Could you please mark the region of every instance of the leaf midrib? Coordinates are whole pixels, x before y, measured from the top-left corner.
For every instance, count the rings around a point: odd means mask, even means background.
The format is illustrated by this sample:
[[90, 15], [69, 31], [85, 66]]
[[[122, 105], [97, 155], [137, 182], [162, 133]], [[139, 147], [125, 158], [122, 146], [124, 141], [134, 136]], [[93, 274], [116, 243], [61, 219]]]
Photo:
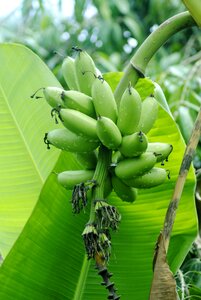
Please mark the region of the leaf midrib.
[[82, 266], [78, 280], [74, 295], [73, 300], [82, 300], [83, 293], [85, 288], [85, 284], [87, 277], [90, 265], [90, 261], [88, 260], [86, 255], [85, 254], [83, 261]]

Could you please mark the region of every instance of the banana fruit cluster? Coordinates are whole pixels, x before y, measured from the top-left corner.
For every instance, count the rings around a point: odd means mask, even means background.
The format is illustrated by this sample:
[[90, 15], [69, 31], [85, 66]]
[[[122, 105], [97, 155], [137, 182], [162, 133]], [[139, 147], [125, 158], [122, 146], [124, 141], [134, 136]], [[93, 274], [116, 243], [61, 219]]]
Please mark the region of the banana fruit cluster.
[[109, 204], [106, 199], [113, 190], [122, 201], [133, 202], [137, 197], [138, 189], [152, 188], [163, 184], [169, 173], [162, 167], [173, 149], [172, 145], [158, 142], [154, 143], [149, 142], [147, 134], [153, 127], [158, 115], [158, 102], [152, 95], [142, 100], [136, 89], [129, 84], [122, 96], [118, 107], [113, 92], [109, 84], [104, 79], [91, 57], [84, 51], [76, 47], [77, 55], [75, 59], [68, 57], [63, 61], [62, 68], [63, 76], [70, 90], [56, 87], [49, 87], [43, 88], [43, 96], [52, 108], [51, 114], [57, 124], [59, 120], [63, 124], [63, 128], [57, 128], [45, 134], [44, 141], [49, 149], [51, 145], [62, 150], [74, 153], [76, 159], [81, 166], [81, 170], [67, 170], [57, 174], [58, 183], [68, 190], [72, 190], [72, 197], [71, 201], [73, 213], [78, 214], [87, 204], [87, 198], [91, 197], [91, 208], [89, 221], [86, 225], [82, 235], [88, 259], [95, 259], [97, 268], [109, 293], [108, 299], [121, 299], [116, 293], [116, 289], [110, 279], [111, 275], [106, 267], [111, 251], [111, 239], [110, 230], [117, 230], [121, 217], [116, 207]]
[[58, 175], [58, 182], [67, 189], [73, 189], [74, 185], [92, 180], [97, 161], [97, 150], [100, 145], [104, 145], [107, 148], [112, 151], [111, 168], [109, 165], [110, 175], [108, 179], [112, 188], [123, 201], [132, 202], [137, 198], [137, 189], [151, 188], [161, 184], [167, 179], [167, 174], [166, 170], [157, 165], [167, 159], [173, 149], [172, 145], [164, 143], [149, 143], [147, 134], [152, 128], [157, 118], [158, 112], [158, 103], [153, 96], [148, 97], [142, 101], [140, 96], [136, 89], [129, 85], [123, 94], [118, 108], [111, 88], [108, 83], [104, 80], [100, 72], [96, 67], [91, 57], [84, 51], [78, 49], [76, 58], [67, 57], [64, 61], [62, 67], [63, 76], [70, 90], [65, 90], [61, 88], [49, 87], [43, 89], [44, 97], [52, 108], [52, 116], [57, 114], [64, 127], [48, 132], [45, 136], [45, 143], [49, 146], [50, 144], [60, 149], [75, 153], [77, 159], [83, 167], [83, 170], [65, 171]]

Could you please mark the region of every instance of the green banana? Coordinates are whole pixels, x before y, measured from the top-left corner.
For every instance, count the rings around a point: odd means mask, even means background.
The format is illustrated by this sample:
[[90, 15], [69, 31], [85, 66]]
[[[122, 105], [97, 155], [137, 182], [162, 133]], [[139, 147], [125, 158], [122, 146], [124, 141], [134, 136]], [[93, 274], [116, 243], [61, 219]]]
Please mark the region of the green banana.
[[121, 179], [126, 179], [131, 178], [142, 175], [146, 173], [151, 169], [152, 169], [156, 162], [156, 157], [153, 153], [149, 152], [146, 152], [141, 155], [141, 156], [130, 158], [125, 159], [119, 162], [115, 168], [115, 175]]
[[94, 174], [94, 170], [68, 170], [70, 171], [65, 171], [60, 173], [57, 175], [57, 179], [60, 184], [67, 189], [73, 189], [76, 184], [83, 183], [87, 181], [92, 179]]
[[90, 138], [94, 141], [98, 141], [97, 131], [96, 130], [97, 120], [94, 119], [78, 111], [71, 109], [61, 109], [59, 112], [59, 116], [63, 123], [65, 127], [78, 135]]
[[61, 96], [62, 99], [65, 107], [79, 111], [89, 116], [94, 118], [96, 117], [96, 113], [94, 107], [91, 97], [85, 94], [78, 91], [71, 90], [67, 91], [63, 90]]
[[107, 147], [109, 149], [117, 149], [118, 147], [121, 143], [122, 137], [120, 132], [116, 124], [110, 119], [102, 116], [103, 117], [99, 117], [97, 121], [97, 125], [96, 130], [97, 128], [97, 134], [99, 138], [103, 145]]
[[122, 201], [131, 202], [131, 203], [135, 201], [137, 197], [137, 191], [136, 189], [131, 187], [126, 184], [120, 179], [116, 176], [112, 176], [112, 185], [115, 192], [119, 198], [121, 198]]
[[137, 131], [141, 131], [145, 133], [146, 134], [150, 131], [154, 124], [157, 118], [158, 114], [158, 104], [157, 100], [153, 97], [147, 97], [142, 103], [142, 107], [140, 119], [139, 123], [137, 127]]
[[97, 74], [97, 69], [91, 57], [87, 52], [80, 49], [77, 51], [77, 55], [75, 59], [75, 67], [76, 75], [79, 86], [80, 91], [90, 96], [91, 96], [91, 89], [92, 85], [95, 80], [95, 76], [99, 76]]
[[115, 99], [112, 90], [109, 85], [106, 81], [100, 78], [95, 78], [95, 81], [93, 82], [92, 89], [92, 97], [95, 109], [97, 116], [102, 116], [106, 117], [110, 119], [115, 123], [116, 123], [117, 117], [117, 107]]
[[58, 128], [60, 129], [55, 129], [45, 134], [44, 141], [47, 145], [48, 150], [50, 144], [54, 146], [59, 149], [71, 152], [86, 152], [95, 150], [99, 145], [99, 142], [93, 140], [85, 137], [80, 136], [76, 134], [65, 128]]
[[84, 169], [88, 169], [90, 170], [95, 169], [97, 162], [97, 156], [95, 152], [95, 151], [90, 152], [76, 153], [75, 154], [76, 162], [77, 160]]
[[162, 184], [164, 183], [167, 177], [167, 173], [165, 169], [159, 168], [154, 167], [147, 173], [141, 176], [135, 178], [129, 179], [126, 180], [126, 184], [127, 184], [132, 187], [143, 189], [147, 188], [151, 188]]
[[68, 56], [68, 57], [65, 58], [62, 64], [62, 70], [63, 76], [70, 90], [74, 90], [79, 91], [79, 87], [76, 75], [75, 68], [75, 63], [74, 59]]
[[146, 136], [143, 132], [137, 132], [130, 135], [125, 136], [122, 138], [122, 142], [119, 148], [119, 151], [126, 157], [132, 157], [141, 155], [142, 153], [146, 151], [148, 144], [148, 140]]
[[120, 103], [119, 108], [119, 112], [118, 116], [117, 125], [123, 135], [129, 135], [135, 132], [139, 122], [141, 114], [141, 110], [142, 104], [141, 98], [138, 92], [132, 87], [128, 87], [123, 94]]
[[157, 160], [157, 162], [161, 162], [168, 159], [169, 156], [173, 149], [173, 146], [171, 144], [163, 143], [148, 143], [147, 151], [149, 152], [153, 152], [156, 156]]
[[59, 106], [61, 107], [65, 107], [65, 105], [63, 101], [61, 96], [64, 91], [62, 88], [54, 87], [45, 87], [47, 88], [43, 88], [43, 93], [45, 98], [49, 105], [55, 108]]

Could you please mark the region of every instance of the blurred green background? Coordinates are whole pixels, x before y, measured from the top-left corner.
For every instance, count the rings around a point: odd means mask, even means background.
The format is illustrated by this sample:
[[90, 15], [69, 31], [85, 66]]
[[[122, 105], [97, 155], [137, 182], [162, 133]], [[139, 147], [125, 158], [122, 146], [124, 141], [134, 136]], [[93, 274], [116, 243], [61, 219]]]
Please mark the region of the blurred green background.
[[[181, 0], [143, 0], [123, 0], [119, 1], [111, 0], [52, 0], [48, 1], [42, 0], [13, 0], [0, 5], [0, 42], [11, 42], [22, 43], [30, 48], [43, 59], [64, 87], [67, 88], [61, 74], [61, 64], [65, 55], [73, 56], [72, 46], [77, 46], [84, 49], [91, 55], [102, 72], [115, 71], [122, 71], [133, 54], [147, 36], [161, 23], [173, 15], [186, 10]], [[149, 63], [146, 75], [160, 84], [164, 92], [173, 115], [180, 128], [186, 142], [188, 141], [201, 103], [201, 30], [195, 27], [176, 34], [162, 47]], [[201, 271], [201, 244], [198, 237], [177, 276], [178, 287], [181, 297], [188, 297], [191, 288], [196, 295], [201, 295], [200, 285]], [[197, 149], [194, 161], [197, 177], [197, 187], [195, 196], [198, 214], [201, 221], [201, 181], [201, 142]]]

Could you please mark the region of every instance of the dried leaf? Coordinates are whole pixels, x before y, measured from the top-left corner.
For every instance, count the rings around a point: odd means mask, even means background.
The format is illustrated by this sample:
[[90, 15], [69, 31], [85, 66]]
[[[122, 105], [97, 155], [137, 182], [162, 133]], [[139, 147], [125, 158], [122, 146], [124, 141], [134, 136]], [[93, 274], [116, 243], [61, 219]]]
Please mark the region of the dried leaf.
[[172, 273], [170, 270], [169, 266], [166, 259], [166, 252], [164, 242], [164, 238], [162, 233], [160, 233], [157, 243], [156, 247], [156, 251], [154, 256], [155, 260], [154, 273], [151, 289], [150, 296], [149, 300], [177, 300], [176, 283]]

